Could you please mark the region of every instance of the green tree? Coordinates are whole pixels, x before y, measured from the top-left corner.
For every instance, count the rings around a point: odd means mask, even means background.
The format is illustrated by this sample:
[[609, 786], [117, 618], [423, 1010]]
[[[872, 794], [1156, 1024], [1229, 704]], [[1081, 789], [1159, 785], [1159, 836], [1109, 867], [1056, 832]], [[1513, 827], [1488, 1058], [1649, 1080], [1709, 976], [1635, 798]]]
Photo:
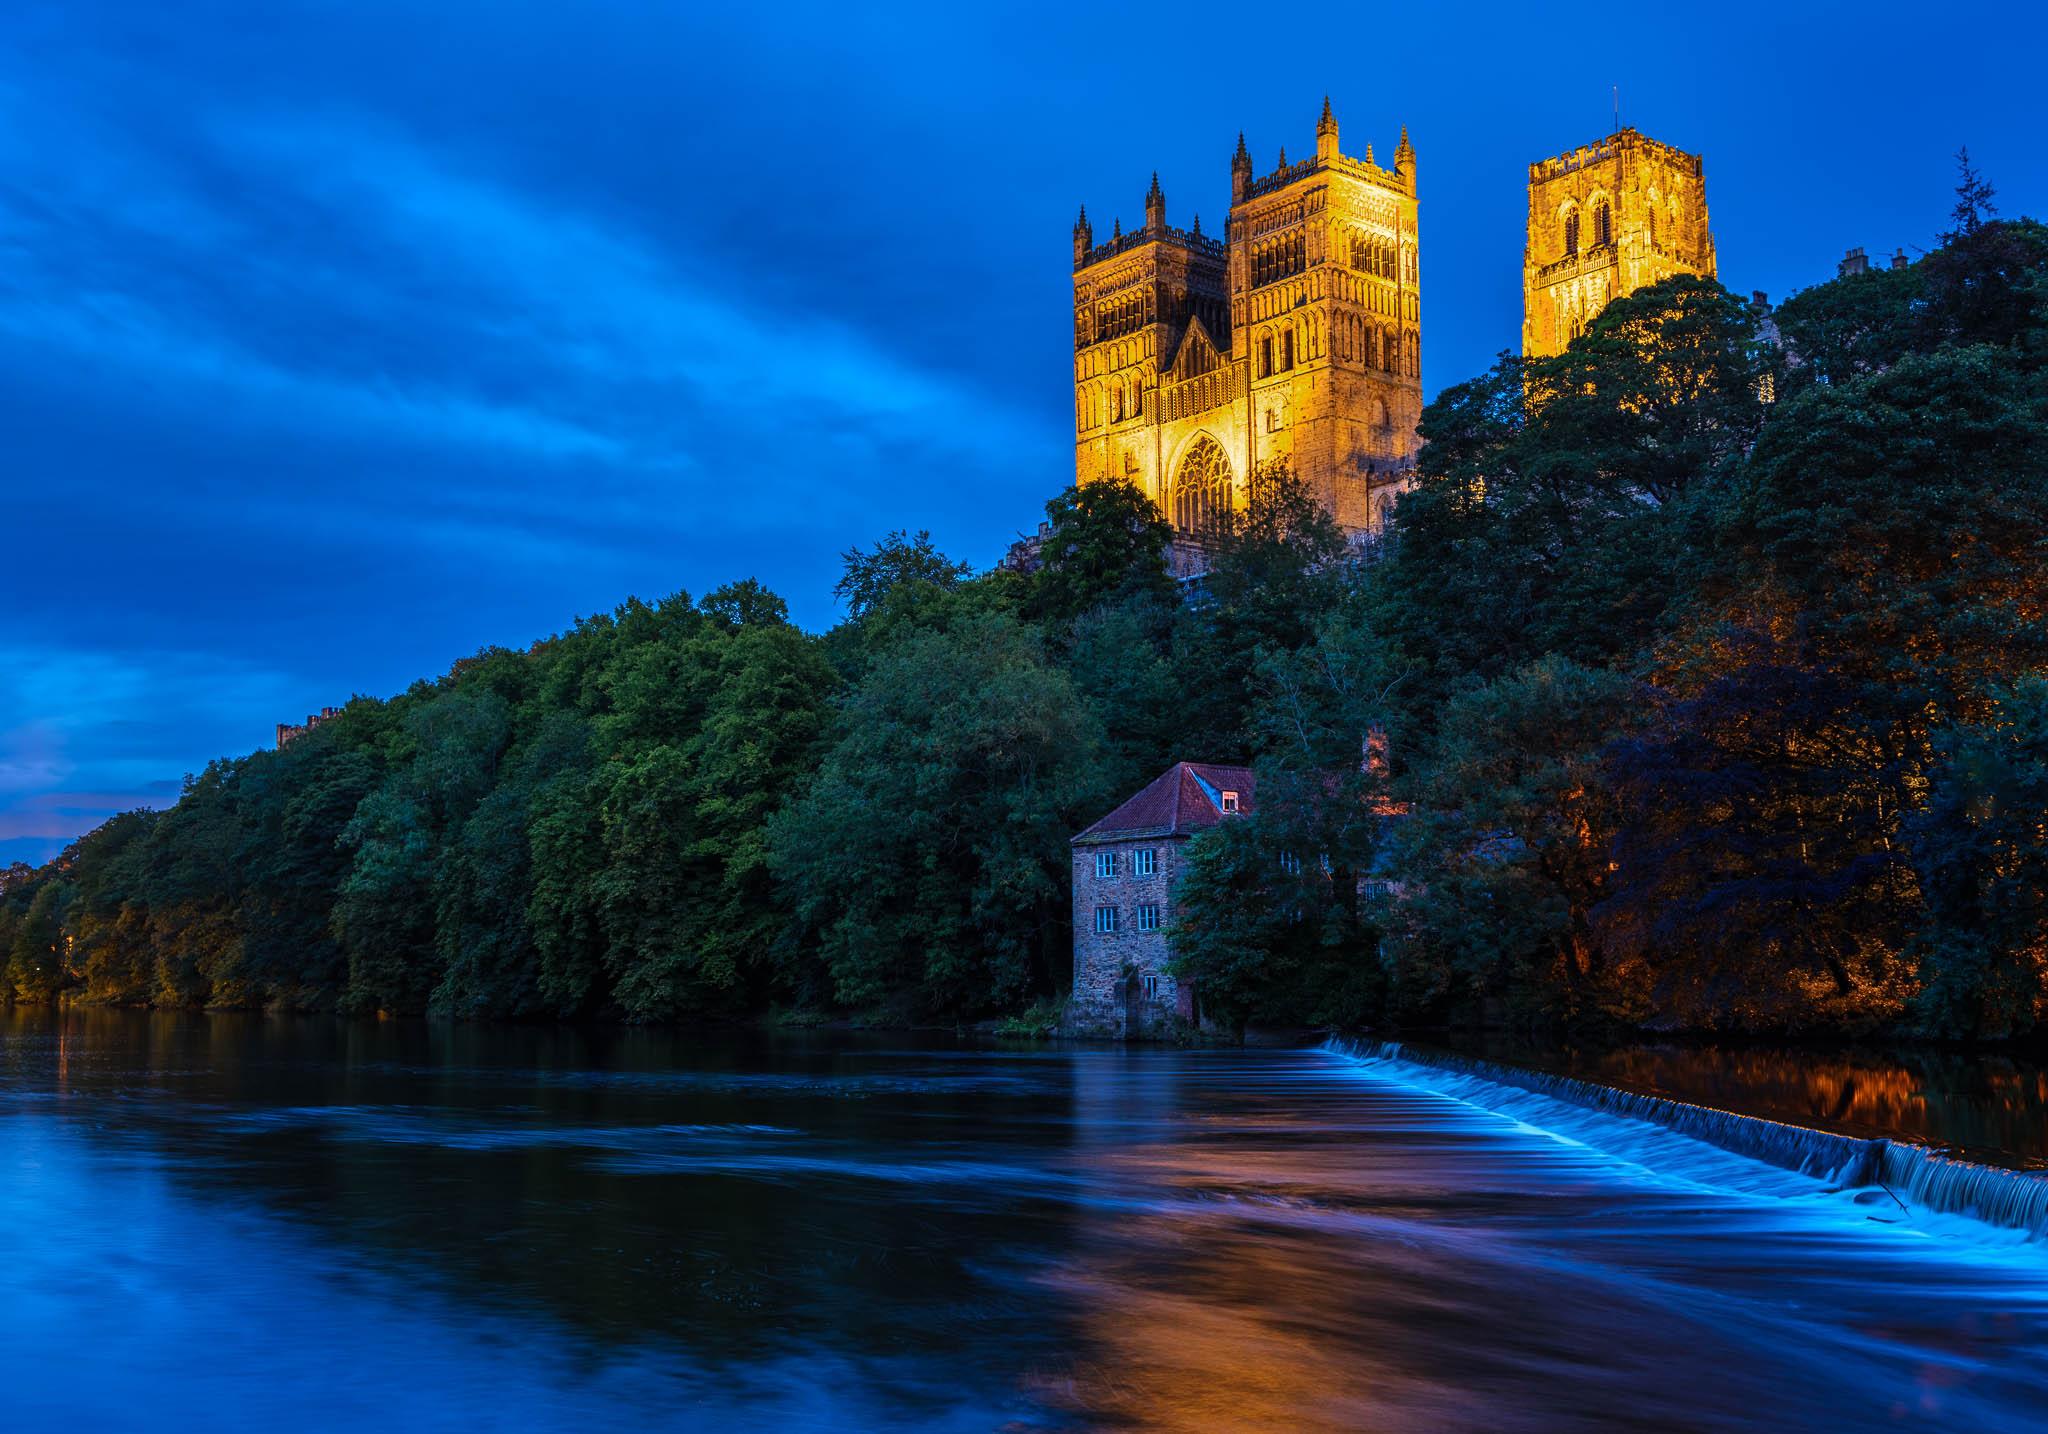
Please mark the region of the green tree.
[[42, 881], [14, 926], [7, 973], [16, 999], [36, 1003], [51, 1003], [70, 983], [64, 922], [71, 889], [63, 879]]
[[833, 741], [806, 789], [770, 824], [770, 860], [788, 902], [817, 941], [837, 999], [855, 1007], [893, 1001], [905, 1009], [953, 1016], [1002, 1007], [1032, 990], [1050, 990], [1069, 945], [1067, 838], [1103, 806], [1102, 734], [1031, 628], [1001, 614], [984, 614], [945, 630], [906, 629], [879, 654], [839, 715]]
[[1054, 624], [1067, 624], [1100, 606], [1172, 602], [1175, 587], [1166, 570], [1166, 553], [1173, 536], [1171, 526], [1143, 490], [1126, 480], [1110, 480], [1067, 488], [1045, 505], [1050, 527], [1038, 551], [1039, 566], [1032, 574], [1025, 608], [1030, 616]]
[[1391, 1001], [1403, 1013], [1437, 1014], [1495, 996], [1523, 1010], [1587, 1020], [1640, 1014], [1633, 972], [1611, 965], [1596, 926], [1596, 911], [1610, 892], [1610, 847], [1620, 811], [1601, 764], [1604, 750], [1625, 731], [1636, 704], [1632, 684], [1625, 678], [1550, 656], [1450, 701], [1432, 749], [1410, 778], [1416, 812], [1394, 833], [1393, 882], [1380, 906]]
[[872, 551], [853, 546], [843, 555], [844, 571], [833, 592], [845, 603], [849, 619], [858, 621], [877, 610], [894, 590], [909, 584], [941, 589], [951, 588], [971, 575], [971, 567], [948, 558], [935, 547], [928, 531], [895, 530], [876, 543]]
[[1225, 823], [1192, 839], [1173, 903], [1173, 971], [1194, 982], [1205, 1016], [1240, 1033], [1248, 1023], [1360, 1025], [1378, 1017], [1384, 1006], [1383, 976], [1361, 889], [1374, 865], [1376, 840], [1384, 821], [1376, 795], [1359, 775], [1326, 771], [1297, 772], [1276, 765], [1260, 771], [1257, 817]]
[[2001, 1038], [2028, 1035], [2048, 1024], [2048, 807], [2048, 678], [2031, 676], [1995, 693], [1995, 709], [1982, 721], [1944, 729], [1937, 736], [1930, 800], [1907, 824], [1912, 853], [1927, 904], [1927, 919], [1912, 943], [1924, 985], [1919, 998], [1919, 1015], [1930, 1031], [1943, 1036]]

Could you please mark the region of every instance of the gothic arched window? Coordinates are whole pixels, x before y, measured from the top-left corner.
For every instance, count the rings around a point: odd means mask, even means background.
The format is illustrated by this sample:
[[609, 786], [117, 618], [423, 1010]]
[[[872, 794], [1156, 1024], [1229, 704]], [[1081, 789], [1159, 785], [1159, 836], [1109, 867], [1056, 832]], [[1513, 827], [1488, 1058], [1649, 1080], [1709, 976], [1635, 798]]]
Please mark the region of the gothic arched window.
[[1612, 243], [1611, 207], [1603, 202], [1596, 207], [1594, 215], [1594, 242], [1596, 246], [1606, 246]]
[[1216, 531], [1232, 508], [1232, 473], [1229, 461], [1221, 446], [1205, 433], [1195, 440], [1182, 458], [1174, 478], [1172, 492], [1172, 510], [1174, 525], [1182, 532], [1197, 534]]
[[1563, 223], [1563, 253], [1568, 256], [1577, 254], [1579, 247], [1579, 214], [1575, 208], [1566, 213]]

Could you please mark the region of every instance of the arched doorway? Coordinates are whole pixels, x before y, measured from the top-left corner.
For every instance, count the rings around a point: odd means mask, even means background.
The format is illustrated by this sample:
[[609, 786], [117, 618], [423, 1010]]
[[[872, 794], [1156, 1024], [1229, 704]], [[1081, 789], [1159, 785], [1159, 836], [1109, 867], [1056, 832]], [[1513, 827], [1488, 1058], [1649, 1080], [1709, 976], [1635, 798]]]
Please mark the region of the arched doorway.
[[1174, 476], [1171, 497], [1171, 512], [1174, 526], [1183, 533], [1198, 534], [1213, 532], [1222, 527], [1232, 509], [1233, 474], [1228, 458], [1221, 446], [1210, 435], [1202, 434], [1185, 450]]

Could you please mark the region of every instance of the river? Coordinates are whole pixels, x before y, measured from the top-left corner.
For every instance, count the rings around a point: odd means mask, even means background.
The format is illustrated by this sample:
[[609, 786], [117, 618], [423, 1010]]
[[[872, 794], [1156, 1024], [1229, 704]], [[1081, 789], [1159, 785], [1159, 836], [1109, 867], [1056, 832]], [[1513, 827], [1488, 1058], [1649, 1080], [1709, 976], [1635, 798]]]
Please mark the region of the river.
[[8, 1428], [325, 1431], [530, 1429], [1357, 1430], [1361, 1431], [2019, 1429], [2048, 1427], [2048, 1242], [1761, 1164], [1673, 1132], [1418, 1066], [1315, 1049], [1201, 1051], [978, 1047], [953, 1038], [572, 1031], [234, 1016], [0, 1011], [0, 1331]]

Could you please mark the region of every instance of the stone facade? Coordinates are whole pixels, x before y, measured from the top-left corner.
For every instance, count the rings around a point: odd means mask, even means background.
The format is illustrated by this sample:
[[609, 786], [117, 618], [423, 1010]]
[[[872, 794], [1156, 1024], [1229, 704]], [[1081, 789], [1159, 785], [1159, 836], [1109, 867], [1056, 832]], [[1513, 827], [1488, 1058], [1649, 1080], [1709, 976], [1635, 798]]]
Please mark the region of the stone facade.
[[1255, 781], [1248, 768], [1180, 762], [1119, 807], [1073, 839], [1073, 982], [1066, 1027], [1071, 1034], [1131, 1038], [1162, 1035], [1178, 1024], [1199, 1026], [1202, 1018], [1197, 990], [1169, 969], [1172, 954], [1167, 932], [1173, 919], [1174, 889], [1185, 868], [1188, 842], [1195, 834], [1255, 810]]
[[1403, 128], [1391, 170], [1339, 152], [1337, 125], [1326, 99], [1313, 156], [1257, 177], [1241, 136], [1231, 167], [1232, 197], [1222, 240], [1203, 233], [1198, 215], [1188, 229], [1170, 228], [1157, 175], [1146, 198], [1144, 227], [1097, 244], [1084, 208], [1074, 231], [1076, 482], [1126, 478], [1152, 498], [1186, 541], [1196, 545], [1225, 509], [1242, 509], [1250, 473], [1283, 461], [1305, 480], [1340, 524], [1355, 535], [1376, 532], [1412, 472], [1421, 406], [1416, 155]]
[[1609, 301], [1682, 272], [1712, 278], [1716, 271], [1700, 158], [1625, 127], [1602, 141], [1529, 165], [1523, 352], [1531, 357], [1560, 354]]
[[[1197, 1017], [1192, 988], [1181, 984], [1167, 968], [1171, 953], [1165, 930], [1171, 919], [1172, 889], [1184, 866], [1186, 837], [1153, 837], [1078, 846], [1073, 849], [1074, 982], [1070, 1024], [1101, 1034], [1139, 1036], [1157, 1032], [1173, 1015], [1193, 1025]], [[1098, 930], [1097, 913], [1105, 910], [1115, 912], [1114, 930]], [[1139, 912], [1149, 908], [1158, 922], [1154, 930], [1139, 929]], [[1141, 853], [1151, 854], [1153, 870], [1149, 875], [1140, 871]], [[1113, 866], [1108, 874], [1099, 874], [1098, 863], [1106, 858]]]

